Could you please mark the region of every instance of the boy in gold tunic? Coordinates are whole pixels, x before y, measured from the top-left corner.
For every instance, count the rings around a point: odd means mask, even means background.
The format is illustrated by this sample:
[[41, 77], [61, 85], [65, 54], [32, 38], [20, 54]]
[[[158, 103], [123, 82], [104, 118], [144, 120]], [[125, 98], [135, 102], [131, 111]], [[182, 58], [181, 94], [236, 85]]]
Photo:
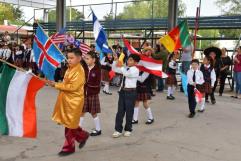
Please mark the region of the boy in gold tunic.
[[73, 49], [70, 51], [68, 51], [68, 68], [65, 74], [64, 79], [62, 83], [57, 83], [50, 81], [48, 83], [60, 91], [57, 100], [53, 114], [52, 120], [65, 127], [65, 142], [63, 147], [59, 155], [62, 156], [68, 155], [75, 152], [75, 141], [79, 142], [79, 148], [82, 148], [85, 144], [85, 143], [89, 136], [89, 133], [83, 130], [79, 125], [79, 121], [82, 114], [84, 102], [84, 93], [85, 75], [84, 70], [80, 64], [81, 58], [81, 51], [78, 49]]

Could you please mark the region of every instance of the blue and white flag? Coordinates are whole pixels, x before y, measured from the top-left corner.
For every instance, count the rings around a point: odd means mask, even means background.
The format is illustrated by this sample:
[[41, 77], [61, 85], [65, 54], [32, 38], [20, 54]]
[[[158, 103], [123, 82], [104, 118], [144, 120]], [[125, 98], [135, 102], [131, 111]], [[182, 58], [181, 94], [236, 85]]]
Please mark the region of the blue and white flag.
[[109, 47], [108, 45], [107, 38], [106, 34], [102, 26], [98, 20], [96, 16], [92, 10], [93, 22], [93, 28], [94, 36], [96, 43], [104, 53], [112, 53], [112, 51]]

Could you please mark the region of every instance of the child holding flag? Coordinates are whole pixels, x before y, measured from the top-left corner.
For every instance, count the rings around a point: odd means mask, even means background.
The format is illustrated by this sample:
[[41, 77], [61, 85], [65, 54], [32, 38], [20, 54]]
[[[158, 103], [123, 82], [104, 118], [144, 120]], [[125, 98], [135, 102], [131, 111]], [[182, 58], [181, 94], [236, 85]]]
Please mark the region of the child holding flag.
[[75, 141], [79, 142], [79, 148], [82, 148], [85, 144], [89, 136], [89, 133], [83, 130], [79, 125], [80, 115], [81, 117], [84, 103], [84, 93], [85, 75], [84, 70], [80, 64], [81, 58], [81, 51], [78, 49], [73, 49], [68, 52], [68, 68], [65, 74], [64, 79], [62, 83], [56, 83], [48, 80], [48, 84], [54, 87], [60, 91], [57, 100], [53, 114], [52, 119], [59, 124], [63, 125], [65, 128], [65, 141], [64, 145], [62, 149], [59, 153], [60, 156], [65, 156], [71, 154], [75, 152]]
[[195, 115], [195, 110], [197, 103], [196, 99], [195, 98], [195, 90], [199, 90], [202, 94], [203, 90], [203, 86], [204, 80], [203, 74], [199, 69], [199, 60], [195, 59], [193, 59], [191, 63], [191, 68], [192, 69], [188, 70], [187, 75], [188, 85], [187, 89], [188, 93], [188, 102], [190, 113], [188, 117], [191, 118], [193, 118]]
[[104, 59], [103, 57], [101, 61], [101, 66], [102, 80], [104, 83], [103, 93], [107, 94], [108, 95], [112, 95], [112, 94], [109, 89], [110, 85], [110, 80], [111, 82], [110, 78], [109, 73], [111, 70], [111, 66], [113, 62], [113, 58], [111, 53], [105, 53]]

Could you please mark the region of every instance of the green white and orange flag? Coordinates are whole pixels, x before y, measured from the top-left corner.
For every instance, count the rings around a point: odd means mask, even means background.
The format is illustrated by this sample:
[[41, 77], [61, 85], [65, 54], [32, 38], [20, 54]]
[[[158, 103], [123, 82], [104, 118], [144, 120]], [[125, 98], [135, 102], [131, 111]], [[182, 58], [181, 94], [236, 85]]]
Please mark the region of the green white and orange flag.
[[0, 135], [5, 135], [22, 137], [26, 137], [35, 138], [37, 133], [36, 112], [35, 101], [35, 97], [39, 89], [43, 87], [45, 83], [31, 74], [26, 72], [19, 71], [5, 64], [1, 66], [0, 73]]
[[179, 49], [180, 48], [186, 47], [192, 44], [191, 43], [191, 42], [188, 29], [188, 25], [186, 20], [184, 20], [173, 29], [166, 35], [164, 37], [160, 38], [160, 43], [163, 44], [168, 51], [169, 52], [171, 53], [172, 52]]

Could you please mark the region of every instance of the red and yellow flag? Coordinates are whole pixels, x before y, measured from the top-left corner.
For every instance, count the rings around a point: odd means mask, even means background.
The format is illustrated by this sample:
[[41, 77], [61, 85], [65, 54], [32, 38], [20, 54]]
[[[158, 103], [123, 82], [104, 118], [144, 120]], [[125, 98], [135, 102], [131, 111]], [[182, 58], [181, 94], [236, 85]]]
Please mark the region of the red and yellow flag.
[[166, 49], [170, 52], [172, 52], [179, 49], [179, 48], [186, 47], [192, 44], [191, 43], [191, 42], [188, 29], [187, 21], [185, 20], [184, 20], [177, 26], [166, 35], [164, 37], [160, 38], [160, 43], [164, 45]]

